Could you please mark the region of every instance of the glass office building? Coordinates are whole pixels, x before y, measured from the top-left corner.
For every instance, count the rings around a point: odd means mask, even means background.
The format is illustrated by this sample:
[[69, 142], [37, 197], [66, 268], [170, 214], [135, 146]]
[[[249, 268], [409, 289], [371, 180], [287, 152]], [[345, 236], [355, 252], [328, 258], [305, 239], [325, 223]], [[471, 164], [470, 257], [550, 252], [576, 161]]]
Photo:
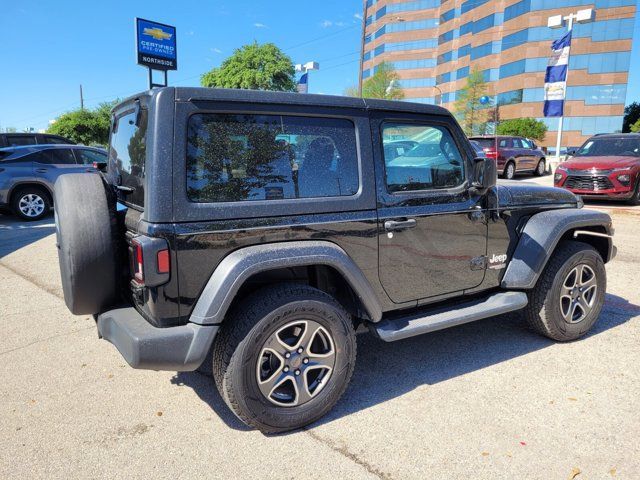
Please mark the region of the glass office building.
[[443, 105], [451, 109], [459, 91], [465, 84], [471, 69], [479, 68], [488, 84], [487, 93], [498, 106], [498, 119], [533, 117], [548, 123], [549, 131], [543, 145], [555, 148], [558, 118], [543, 118], [544, 76], [552, 41], [565, 33], [566, 29], [547, 28], [547, 17], [560, 14], [566, 15], [584, 8], [595, 8], [594, 22], [574, 25], [565, 109], [563, 146], [578, 146], [593, 134], [621, 131], [632, 45], [637, 0], [366, 0], [365, 7], [364, 50], [361, 73], [363, 81], [374, 73], [377, 65], [384, 61], [392, 65], [398, 72], [406, 100]]

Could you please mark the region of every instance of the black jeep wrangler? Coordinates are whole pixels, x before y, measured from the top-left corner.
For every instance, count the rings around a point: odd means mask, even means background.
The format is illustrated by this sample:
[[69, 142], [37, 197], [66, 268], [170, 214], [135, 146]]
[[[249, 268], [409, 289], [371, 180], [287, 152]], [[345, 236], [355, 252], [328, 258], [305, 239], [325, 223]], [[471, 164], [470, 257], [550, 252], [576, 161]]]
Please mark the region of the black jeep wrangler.
[[611, 218], [605, 213], [583, 209], [581, 200], [568, 191], [515, 182], [497, 185], [494, 159], [479, 158], [448, 110], [430, 105], [328, 96], [200, 88], [160, 88], [131, 97], [114, 108], [108, 166], [104, 175], [62, 175], [55, 185], [57, 238], [65, 302], [74, 314], [94, 314], [100, 336], [113, 343], [133, 368], [185, 371], [198, 369], [211, 372], [225, 402], [243, 422], [269, 433], [301, 427], [325, 415], [345, 391], [356, 363], [356, 327], [365, 326], [386, 343], [519, 309], [534, 330], [557, 341], [575, 340], [590, 329], [600, 314], [606, 291], [605, 263], [615, 255]]

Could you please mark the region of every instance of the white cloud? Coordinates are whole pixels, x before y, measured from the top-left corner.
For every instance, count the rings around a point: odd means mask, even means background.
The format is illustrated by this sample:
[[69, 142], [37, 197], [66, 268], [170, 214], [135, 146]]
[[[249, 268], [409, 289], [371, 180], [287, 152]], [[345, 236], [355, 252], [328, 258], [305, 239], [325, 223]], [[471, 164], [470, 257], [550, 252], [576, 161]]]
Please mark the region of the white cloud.
[[259, 28], [267, 28], [267, 25], [266, 25], [262, 23], [256, 22], [258, 23], [253, 23], [254, 27]]
[[187, 32], [187, 35], [192, 36], [194, 35], [194, 31], [192, 30], [191, 30]]
[[339, 27], [344, 27], [348, 25], [347, 22], [341, 21], [324, 20], [319, 24], [322, 28]]
[[215, 53], [219, 53], [218, 54], [222, 53], [222, 50], [218, 48], [211, 48], [211, 51]]
[[353, 16], [354, 18], [358, 20], [362, 20], [362, 18], [363, 18], [361, 14], [357, 13], [356, 12]]

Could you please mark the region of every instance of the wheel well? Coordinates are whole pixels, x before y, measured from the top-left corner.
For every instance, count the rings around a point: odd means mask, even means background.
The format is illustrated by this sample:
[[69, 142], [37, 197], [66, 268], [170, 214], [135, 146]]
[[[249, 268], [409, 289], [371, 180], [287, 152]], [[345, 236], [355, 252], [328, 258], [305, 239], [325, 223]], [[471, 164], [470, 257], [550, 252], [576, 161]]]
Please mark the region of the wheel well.
[[368, 315], [362, 303], [349, 283], [335, 268], [325, 265], [310, 265], [296, 267], [272, 269], [258, 273], [247, 279], [237, 293], [229, 307], [229, 311], [250, 294], [263, 287], [279, 283], [299, 283], [311, 286], [327, 293], [336, 299], [352, 316], [356, 324], [363, 320], [368, 319]]
[[575, 230], [585, 230], [605, 234], [607, 233], [605, 227], [601, 226], [592, 226], [576, 229], [572, 229], [566, 232], [562, 237], [559, 243], [563, 241], [579, 241], [591, 245], [598, 251], [604, 262], [608, 262], [609, 248], [609, 238], [590, 235], [580, 235], [576, 238], [574, 238], [574, 234]]
[[53, 197], [51, 193], [47, 187], [43, 184], [36, 182], [26, 182], [15, 185], [12, 189], [9, 195], [9, 203], [14, 203], [15, 195], [26, 188], [33, 188], [39, 190], [46, 195], [50, 205], [54, 204], [53, 203]]

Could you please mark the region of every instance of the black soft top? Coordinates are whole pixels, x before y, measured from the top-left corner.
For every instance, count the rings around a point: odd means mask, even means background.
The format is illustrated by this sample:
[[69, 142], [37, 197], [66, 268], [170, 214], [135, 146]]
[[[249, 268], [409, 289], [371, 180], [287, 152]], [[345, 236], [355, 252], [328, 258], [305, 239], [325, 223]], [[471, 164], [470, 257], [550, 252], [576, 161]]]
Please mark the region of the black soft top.
[[430, 115], [442, 115], [451, 116], [450, 112], [446, 109], [438, 106], [412, 102], [374, 99], [367, 99], [344, 96], [307, 94], [253, 90], [194, 87], [164, 87], [142, 92], [125, 99], [122, 104], [144, 96], [154, 97], [173, 90], [175, 100], [180, 102], [193, 101], [214, 101], [301, 105], [322, 107], [347, 108], [353, 108], [425, 114]]

